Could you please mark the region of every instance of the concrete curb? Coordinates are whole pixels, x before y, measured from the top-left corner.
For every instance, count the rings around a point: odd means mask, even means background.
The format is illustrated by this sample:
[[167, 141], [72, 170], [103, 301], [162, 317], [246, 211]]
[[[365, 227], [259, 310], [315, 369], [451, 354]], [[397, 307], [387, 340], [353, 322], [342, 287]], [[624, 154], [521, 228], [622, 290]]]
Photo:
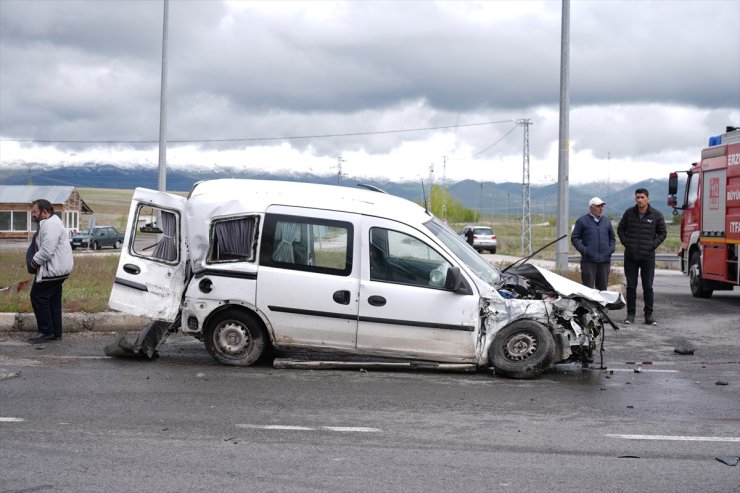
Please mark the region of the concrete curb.
[[[108, 332], [141, 330], [150, 320], [145, 317], [139, 317], [116, 312], [100, 312], [98, 313], [63, 313], [63, 331], [69, 333], [86, 332]], [[36, 318], [33, 313], [0, 313], [0, 333], [16, 331], [21, 332], [37, 332]]]

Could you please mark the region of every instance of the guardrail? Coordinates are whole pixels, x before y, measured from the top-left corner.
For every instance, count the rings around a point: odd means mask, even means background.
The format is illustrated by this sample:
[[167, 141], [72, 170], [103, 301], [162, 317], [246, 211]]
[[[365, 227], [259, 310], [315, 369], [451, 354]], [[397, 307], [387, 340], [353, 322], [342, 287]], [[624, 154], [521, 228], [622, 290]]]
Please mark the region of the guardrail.
[[[682, 258], [675, 254], [656, 254], [655, 257], [656, 261], [665, 262], [679, 262]], [[579, 255], [568, 255], [568, 262], [580, 262], [581, 256]], [[624, 254], [612, 254], [611, 258], [612, 260], [623, 261], [624, 259]]]

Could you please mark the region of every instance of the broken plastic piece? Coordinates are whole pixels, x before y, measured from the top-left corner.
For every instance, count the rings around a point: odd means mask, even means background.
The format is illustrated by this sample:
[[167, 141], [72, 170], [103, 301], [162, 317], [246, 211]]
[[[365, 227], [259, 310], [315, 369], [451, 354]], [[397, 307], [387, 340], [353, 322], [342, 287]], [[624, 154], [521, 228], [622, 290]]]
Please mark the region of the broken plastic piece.
[[740, 457], [736, 456], [724, 456], [722, 457], [716, 457], [716, 461], [717, 460], [729, 466], [736, 466], [740, 461]]
[[676, 347], [673, 352], [682, 355], [693, 355], [694, 353], [694, 349], [689, 347]]
[[116, 357], [143, 358], [152, 359], [158, 357], [157, 347], [165, 341], [169, 334], [170, 328], [170, 323], [158, 321], [150, 321], [145, 328], [141, 331], [133, 345], [122, 335], [117, 341], [105, 346], [104, 351], [106, 355]]

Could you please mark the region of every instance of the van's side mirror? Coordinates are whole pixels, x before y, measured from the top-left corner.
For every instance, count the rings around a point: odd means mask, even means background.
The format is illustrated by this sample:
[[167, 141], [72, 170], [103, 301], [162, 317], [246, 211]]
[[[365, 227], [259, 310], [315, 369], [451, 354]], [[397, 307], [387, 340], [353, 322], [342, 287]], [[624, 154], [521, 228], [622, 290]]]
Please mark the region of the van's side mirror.
[[452, 291], [457, 294], [472, 295], [473, 293], [471, 288], [461, 273], [459, 267], [448, 267], [445, 283], [445, 289]]

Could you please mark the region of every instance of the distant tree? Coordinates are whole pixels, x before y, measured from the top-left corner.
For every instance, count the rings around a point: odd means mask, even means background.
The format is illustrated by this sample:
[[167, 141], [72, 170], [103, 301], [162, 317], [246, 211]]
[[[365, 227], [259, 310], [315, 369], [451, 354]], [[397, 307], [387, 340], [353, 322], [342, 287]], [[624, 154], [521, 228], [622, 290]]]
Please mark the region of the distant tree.
[[443, 214], [444, 198], [444, 191], [440, 185], [434, 185], [429, 193], [427, 200], [427, 205], [432, 213], [439, 218], [446, 219], [450, 223], [461, 223], [465, 222], [470, 223], [479, 221], [479, 212], [472, 209], [465, 208], [461, 203], [453, 199], [449, 193], [447, 194], [446, 209]]

